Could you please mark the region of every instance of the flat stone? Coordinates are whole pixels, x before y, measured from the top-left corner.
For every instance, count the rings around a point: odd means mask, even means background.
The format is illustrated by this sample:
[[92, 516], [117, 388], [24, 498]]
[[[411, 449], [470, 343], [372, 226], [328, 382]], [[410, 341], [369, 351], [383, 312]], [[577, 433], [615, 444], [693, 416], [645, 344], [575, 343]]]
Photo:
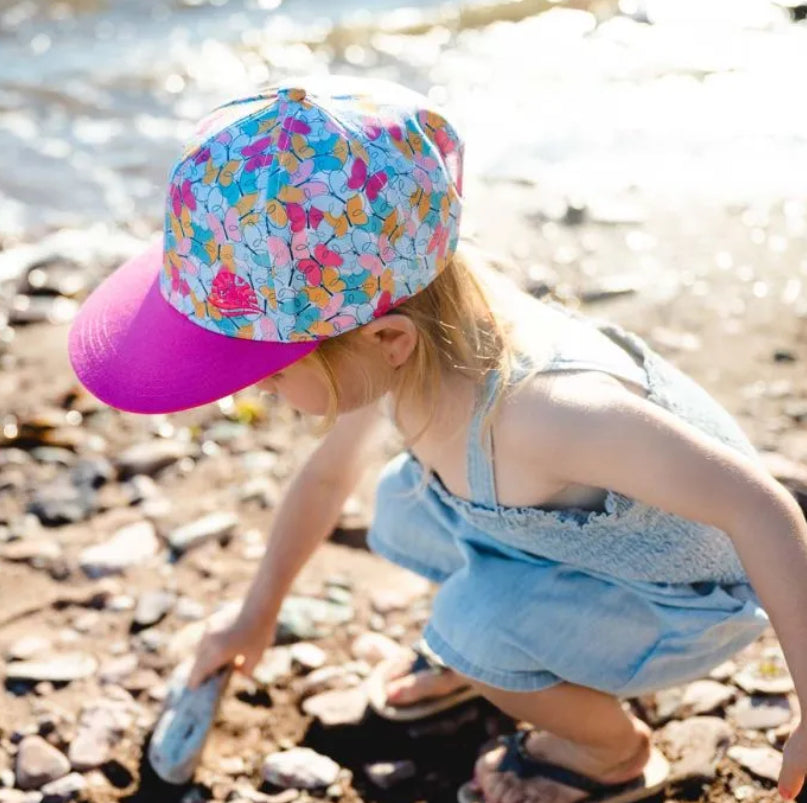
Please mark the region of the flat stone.
[[239, 522], [238, 518], [234, 513], [221, 512], [210, 514], [175, 530], [168, 536], [169, 543], [173, 550], [180, 553], [185, 552], [208, 541], [230, 535]]
[[28, 507], [28, 512], [33, 513], [45, 526], [58, 526], [82, 521], [90, 515], [94, 508], [95, 491], [86, 487], [76, 486], [64, 479], [60, 478], [40, 488], [35, 494]]
[[794, 690], [794, 684], [783, 661], [775, 658], [771, 658], [758, 661], [744, 667], [733, 676], [733, 681], [749, 694], [786, 694]]
[[752, 747], [734, 746], [728, 749], [728, 757], [753, 774], [758, 777], [773, 781], [778, 780], [782, 764], [782, 754], [770, 747]]
[[37, 789], [50, 782], [67, 775], [70, 771], [70, 763], [64, 754], [37, 735], [32, 735], [24, 738], [20, 744], [16, 758], [15, 773], [17, 786], [23, 790]]
[[42, 793], [37, 791], [25, 791], [18, 789], [0, 789], [0, 803], [41, 803], [44, 797]]
[[247, 786], [240, 786], [232, 793], [234, 796], [228, 798], [228, 803], [292, 803], [301, 796], [298, 790], [294, 789], [286, 789], [276, 794], [266, 794]]
[[765, 730], [778, 727], [790, 721], [793, 714], [788, 698], [784, 696], [777, 697], [771, 696], [751, 696], [740, 699], [730, 710], [731, 715], [738, 726], [745, 729], [752, 729]]
[[351, 644], [351, 653], [355, 658], [365, 660], [371, 665], [375, 665], [381, 662], [398, 656], [403, 650], [400, 644], [382, 633], [368, 631], [357, 636]]
[[115, 469], [107, 458], [98, 456], [89, 458], [81, 458], [74, 464], [70, 472], [71, 482], [78, 486], [88, 486], [97, 489], [115, 478]]
[[119, 684], [123, 681], [137, 669], [139, 661], [137, 655], [133, 653], [128, 653], [107, 660], [103, 662], [99, 670], [98, 675], [99, 680], [103, 683], [108, 683]]
[[38, 660], [9, 662], [6, 667], [6, 679], [18, 680], [47, 681], [56, 682], [67, 682], [92, 676], [97, 668], [97, 660], [90, 655], [80, 652], [70, 652]]
[[312, 672], [301, 679], [298, 689], [302, 699], [328, 690], [356, 688], [360, 684], [367, 673], [364, 669], [369, 670], [369, 664], [363, 662], [352, 662], [339, 666], [326, 666]]
[[51, 646], [50, 640], [40, 636], [34, 635], [28, 635], [20, 638], [13, 642], [7, 649], [5, 653], [6, 660], [27, 660], [50, 650]]
[[190, 444], [183, 441], [168, 439], [156, 439], [131, 446], [118, 456], [117, 463], [119, 469], [124, 478], [140, 474], [150, 476], [183, 458], [191, 456], [195, 453], [194, 447]]
[[292, 672], [292, 661], [290, 649], [286, 647], [273, 647], [264, 651], [263, 655], [253, 671], [252, 676], [257, 682], [270, 686], [279, 680], [291, 676]]
[[731, 660], [728, 660], [713, 669], [709, 674], [709, 678], [722, 682], [730, 679], [737, 671], [737, 666], [735, 662]]
[[79, 559], [80, 566], [89, 577], [95, 578], [110, 574], [123, 572], [128, 568], [145, 563], [156, 554], [159, 548], [159, 542], [153, 524], [147, 520], [122, 527], [106, 542], [83, 550]]
[[109, 701], [102, 701], [85, 707], [80, 715], [76, 735], [69, 747], [68, 757], [74, 770], [85, 771], [99, 766], [108, 760], [111, 748], [116, 744], [131, 725], [133, 717], [122, 704]]
[[176, 600], [176, 594], [162, 590], [143, 592], [138, 601], [134, 616], [134, 623], [139, 627], [145, 628], [155, 624], [162, 620], [172, 608]]
[[386, 762], [381, 762], [365, 765], [364, 770], [370, 780], [377, 786], [383, 789], [388, 789], [408, 779], [415, 777], [417, 770], [416, 765], [411, 760], [402, 760], [404, 761]]
[[735, 690], [723, 684], [713, 680], [698, 680], [688, 685], [684, 690], [679, 709], [679, 715], [685, 716], [711, 713], [723, 707], [736, 696]]
[[62, 550], [59, 544], [50, 539], [37, 538], [35, 539], [15, 541], [4, 545], [0, 550], [0, 554], [5, 560], [28, 563], [37, 568], [44, 568], [54, 561], [58, 560], [62, 555]]
[[716, 717], [703, 716], [668, 723], [658, 734], [666, 755], [671, 760], [671, 778], [677, 780], [712, 781], [716, 776], [717, 764], [734, 737], [733, 730], [724, 720]]
[[332, 690], [307, 698], [302, 705], [303, 713], [316, 717], [324, 727], [347, 725], [355, 725], [362, 721], [365, 715], [367, 707], [367, 692], [363, 685], [352, 689], [338, 690]]
[[339, 765], [328, 757], [320, 754], [309, 748], [299, 747], [265, 756], [261, 772], [264, 780], [277, 786], [304, 789], [313, 789], [330, 786], [337, 780], [340, 770]]
[[352, 620], [355, 612], [351, 606], [340, 604], [318, 598], [290, 595], [284, 599], [278, 619], [277, 640], [283, 642], [320, 638], [329, 634], [338, 626]]
[[177, 618], [184, 621], [197, 621], [204, 618], [206, 609], [203, 604], [183, 595], [178, 599], [174, 609], [174, 613]]
[[77, 772], [72, 772], [65, 776], [42, 786], [40, 791], [45, 795], [48, 803], [67, 803], [75, 798], [87, 788], [87, 782], [83, 776]]
[[292, 662], [309, 671], [321, 668], [327, 661], [327, 653], [322, 649], [316, 645], [306, 642], [299, 642], [294, 644], [290, 647], [290, 651]]

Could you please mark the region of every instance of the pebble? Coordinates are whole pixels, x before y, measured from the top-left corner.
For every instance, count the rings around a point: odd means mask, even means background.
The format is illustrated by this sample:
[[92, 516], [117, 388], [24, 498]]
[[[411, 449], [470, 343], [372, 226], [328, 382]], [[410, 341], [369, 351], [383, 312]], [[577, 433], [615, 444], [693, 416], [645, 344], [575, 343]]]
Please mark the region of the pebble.
[[58, 526], [82, 521], [89, 516], [94, 509], [95, 491], [85, 486], [75, 486], [64, 478], [60, 478], [40, 488], [35, 494], [28, 506], [28, 512], [33, 513], [44, 526]]
[[111, 749], [119, 740], [132, 723], [132, 715], [119, 703], [108, 701], [103, 701], [85, 706], [80, 715], [76, 735], [69, 747], [68, 757], [74, 770], [85, 771], [99, 766], [108, 760]]
[[290, 649], [291, 658], [293, 663], [298, 665], [308, 671], [321, 668], [327, 661], [328, 657], [326, 652], [319, 647], [313, 644], [305, 642], [299, 642], [292, 645]]
[[176, 600], [176, 594], [162, 590], [144, 592], [138, 600], [133, 619], [135, 625], [141, 628], [145, 628], [155, 624], [162, 620], [172, 608]]
[[84, 777], [77, 772], [72, 772], [62, 778], [56, 780], [42, 786], [40, 791], [45, 795], [46, 803], [67, 803], [72, 800], [85, 790], [88, 784]]
[[147, 520], [122, 527], [106, 542], [83, 550], [79, 559], [80, 566], [89, 577], [96, 578], [110, 574], [123, 572], [128, 568], [145, 563], [156, 554], [159, 548], [159, 542], [153, 524]]
[[44, 797], [41, 792], [33, 791], [24, 791], [17, 789], [0, 789], [0, 803], [41, 803]]
[[308, 698], [302, 704], [303, 713], [316, 717], [324, 727], [330, 727], [348, 725], [357, 725], [364, 717], [367, 707], [367, 692], [363, 685], [355, 688], [340, 690], [327, 691]]
[[328, 757], [320, 754], [309, 748], [297, 747], [289, 750], [272, 754], [266, 756], [261, 769], [261, 774], [264, 780], [277, 786], [307, 789], [313, 789], [330, 786], [337, 780], [340, 770], [339, 765]]
[[783, 662], [771, 657], [749, 665], [743, 668], [733, 676], [733, 681], [749, 694], [786, 694], [794, 690], [794, 684]]
[[115, 469], [107, 458], [100, 457], [81, 458], [74, 464], [70, 472], [71, 482], [78, 486], [88, 486], [96, 490], [115, 478]]
[[730, 713], [737, 725], [742, 728], [764, 730], [778, 727], [790, 721], [793, 715], [789, 701], [785, 696], [778, 697], [768, 696], [752, 696], [744, 697], [734, 706], [730, 709]]
[[210, 514], [175, 530], [168, 536], [169, 544], [174, 551], [182, 553], [213, 539], [222, 538], [230, 535], [239, 522], [238, 518], [234, 513], [220, 512]]
[[263, 655], [253, 671], [252, 676], [259, 683], [270, 686], [279, 680], [288, 677], [292, 674], [292, 659], [290, 649], [286, 647], [273, 647], [264, 651]]
[[63, 777], [70, 772], [70, 763], [66, 756], [38, 735], [31, 735], [25, 737], [20, 744], [16, 759], [15, 772], [17, 786], [23, 790], [37, 789], [50, 782]]
[[186, 596], [181, 596], [177, 601], [174, 609], [174, 613], [177, 618], [184, 621], [197, 621], [205, 617], [205, 606], [201, 603]]
[[411, 760], [402, 760], [404, 761], [386, 762], [381, 762], [365, 765], [364, 770], [370, 780], [377, 786], [383, 789], [388, 789], [408, 779], [415, 777], [417, 770], [416, 765]]
[[139, 633], [137, 637], [137, 643], [147, 652], [157, 652], [167, 643], [168, 636], [155, 628], [149, 628]]
[[737, 666], [735, 662], [731, 660], [728, 660], [713, 669], [708, 675], [711, 679], [723, 682], [730, 679], [737, 671]]
[[92, 676], [97, 668], [97, 660], [90, 655], [80, 652], [72, 652], [38, 660], [10, 662], [6, 667], [6, 679], [61, 682], [68, 682]]
[[279, 492], [276, 486], [266, 477], [254, 477], [238, 489], [238, 497], [241, 502], [257, 501], [262, 508], [269, 509], [276, 507], [279, 497]]
[[122, 612], [131, 610], [135, 607], [136, 601], [130, 595], [122, 594], [118, 594], [109, 598], [105, 605], [105, 609], [115, 612]]
[[777, 782], [782, 764], [782, 754], [770, 747], [752, 747], [734, 746], [728, 749], [728, 757], [756, 776]]
[[100, 614], [96, 611], [85, 611], [76, 616], [72, 623], [73, 628], [80, 633], [86, 634], [92, 632], [98, 625], [101, 620]]
[[683, 780], [712, 781], [716, 776], [717, 764], [734, 737], [733, 729], [722, 719], [717, 717], [702, 716], [668, 723], [659, 733], [659, 738], [671, 763], [671, 779]]
[[98, 677], [101, 683], [119, 684], [133, 672], [138, 668], [138, 656], [133, 653], [128, 653], [105, 661], [101, 666], [98, 673]]
[[312, 597], [288, 595], [283, 602], [278, 619], [277, 641], [295, 641], [320, 638], [329, 634], [338, 626], [353, 619], [354, 611], [352, 607]]
[[333, 689], [345, 689], [357, 687], [369, 671], [369, 665], [364, 662], [350, 662], [340, 666], [326, 666], [312, 672], [304, 677], [297, 688], [302, 698]]
[[351, 645], [351, 654], [355, 658], [364, 660], [374, 666], [382, 661], [398, 656], [402, 651], [401, 645], [384, 634], [375, 632], [365, 632], [354, 639]]
[[722, 708], [735, 697], [735, 690], [723, 684], [713, 680], [698, 680], [688, 685], [684, 690], [677, 715], [683, 717], [691, 715], [707, 714]]
[[125, 479], [134, 475], [145, 475], [152, 476], [162, 469], [185, 457], [193, 455], [196, 450], [187, 442], [171, 439], [157, 439], [133, 445], [128, 448], [118, 456], [117, 463], [118, 468]]
[[39, 654], [46, 652], [51, 648], [51, 641], [41, 636], [33, 635], [28, 635], [18, 639], [7, 648], [5, 654], [6, 659], [11, 660], [27, 660]]
[[237, 788], [228, 798], [228, 803], [291, 803], [300, 797], [299, 791], [295, 789], [287, 789], [276, 794], [266, 794], [249, 787], [242, 786]]

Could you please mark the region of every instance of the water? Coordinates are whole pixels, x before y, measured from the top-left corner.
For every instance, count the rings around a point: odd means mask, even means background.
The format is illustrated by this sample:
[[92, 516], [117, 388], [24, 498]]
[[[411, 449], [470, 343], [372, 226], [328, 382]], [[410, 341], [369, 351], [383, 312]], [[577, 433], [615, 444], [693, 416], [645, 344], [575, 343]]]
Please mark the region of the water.
[[59, 226], [84, 227], [99, 221], [144, 232], [159, 226], [166, 175], [192, 122], [218, 102], [284, 76], [310, 72], [370, 73], [408, 83], [445, 104], [467, 138], [468, 170], [476, 179], [534, 183], [562, 194], [618, 193], [632, 187], [650, 193], [749, 201], [765, 197], [803, 196], [807, 162], [807, 112], [797, 80], [807, 71], [807, 26], [791, 22], [786, 11], [764, 0], [660, 0], [578, 3], [579, 8], [527, 14], [541, 3], [441, 4], [420, 0], [401, 11], [393, 0], [373, 0], [372, 16], [355, 0], [273, 0], [141, 3], [134, 0], [0, 1], [0, 238], [5, 241], [30, 240]]

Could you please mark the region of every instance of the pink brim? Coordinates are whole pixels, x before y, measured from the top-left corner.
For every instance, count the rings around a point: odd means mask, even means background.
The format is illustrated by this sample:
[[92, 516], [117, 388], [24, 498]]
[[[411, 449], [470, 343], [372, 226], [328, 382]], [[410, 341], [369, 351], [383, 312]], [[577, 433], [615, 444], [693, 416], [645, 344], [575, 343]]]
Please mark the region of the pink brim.
[[69, 355], [74, 371], [84, 386], [103, 402], [125, 411], [148, 414], [174, 412], [203, 405], [245, 388], [303, 358], [317, 347], [317, 342], [287, 343], [259, 342], [225, 336], [200, 327], [170, 306], [160, 293], [159, 278], [163, 257], [162, 240], [116, 269], [86, 300], [72, 326], [69, 337]]

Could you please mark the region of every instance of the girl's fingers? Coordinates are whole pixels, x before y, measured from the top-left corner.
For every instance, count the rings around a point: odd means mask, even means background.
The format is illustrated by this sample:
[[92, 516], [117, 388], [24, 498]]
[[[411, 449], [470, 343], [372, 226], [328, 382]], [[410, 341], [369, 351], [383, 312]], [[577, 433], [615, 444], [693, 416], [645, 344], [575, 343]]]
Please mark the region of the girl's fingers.
[[778, 786], [779, 792], [785, 799], [793, 799], [800, 793], [804, 780], [804, 769], [801, 764], [790, 758], [789, 752], [785, 750], [782, 767], [780, 774]]

